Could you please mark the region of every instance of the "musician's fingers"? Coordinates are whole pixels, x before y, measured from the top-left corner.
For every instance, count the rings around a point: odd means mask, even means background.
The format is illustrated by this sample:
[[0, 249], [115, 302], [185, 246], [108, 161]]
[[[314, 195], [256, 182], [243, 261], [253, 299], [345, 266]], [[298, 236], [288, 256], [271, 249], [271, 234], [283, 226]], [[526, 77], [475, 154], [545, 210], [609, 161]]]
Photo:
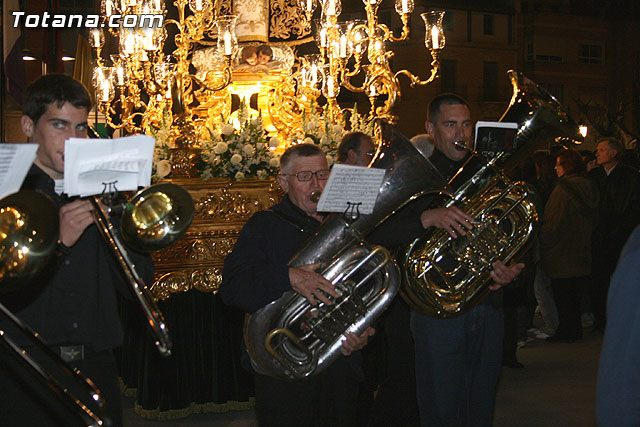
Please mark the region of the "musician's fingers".
[[453, 206], [449, 208], [457, 221], [465, 227], [470, 230], [473, 226], [473, 222], [475, 222], [475, 219], [456, 206]]

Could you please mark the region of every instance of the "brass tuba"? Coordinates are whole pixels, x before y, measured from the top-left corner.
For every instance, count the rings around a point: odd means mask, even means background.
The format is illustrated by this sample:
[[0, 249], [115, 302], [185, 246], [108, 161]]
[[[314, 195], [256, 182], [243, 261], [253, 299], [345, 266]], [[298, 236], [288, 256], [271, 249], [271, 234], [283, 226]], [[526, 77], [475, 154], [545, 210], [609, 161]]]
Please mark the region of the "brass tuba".
[[378, 194], [373, 214], [353, 217], [340, 214], [329, 215], [317, 234], [290, 260], [289, 266], [298, 266], [315, 263], [328, 266], [321, 271], [322, 275], [334, 284], [339, 297], [330, 305], [322, 303], [313, 307], [305, 297], [291, 291], [251, 315], [245, 324], [245, 342], [255, 370], [259, 373], [285, 379], [305, 378], [321, 372], [339, 356], [343, 337], [348, 333], [361, 333], [381, 314], [396, 294], [399, 283], [399, 275], [396, 265], [386, 249], [367, 245], [363, 239], [382, 222], [410, 201], [424, 194], [447, 191], [447, 185], [434, 166], [415, 149], [409, 140], [391, 126], [381, 122], [381, 141], [370, 167], [385, 169], [386, 173]]
[[469, 310], [487, 294], [493, 262], [500, 260], [506, 263], [520, 255], [536, 229], [538, 215], [525, 182], [513, 182], [506, 176], [511, 172], [536, 150], [548, 143], [578, 138], [578, 128], [557, 100], [544, 89], [521, 74], [511, 70], [507, 73], [513, 86], [513, 95], [509, 106], [501, 118], [500, 122], [518, 122], [518, 129], [513, 153], [500, 153], [488, 161], [474, 152], [450, 182], [454, 188], [458, 188], [453, 198], [444, 203], [444, 207], [457, 206], [475, 219], [477, 223], [466, 235], [453, 239], [445, 230], [433, 229], [414, 241], [398, 258], [402, 271], [401, 295], [414, 310], [427, 315], [442, 317], [451, 317]]

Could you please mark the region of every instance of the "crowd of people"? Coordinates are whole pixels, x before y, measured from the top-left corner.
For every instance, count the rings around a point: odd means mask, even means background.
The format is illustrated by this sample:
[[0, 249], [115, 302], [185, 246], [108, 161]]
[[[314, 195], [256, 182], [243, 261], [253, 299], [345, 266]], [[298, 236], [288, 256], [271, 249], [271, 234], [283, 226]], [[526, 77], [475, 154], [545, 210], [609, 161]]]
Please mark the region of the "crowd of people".
[[[625, 164], [623, 146], [614, 137], [600, 140], [595, 154], [562, 147], [534, 153], [520, 169], [516, 178], [527, 182], [539, 214], [539, 228], [532, 247], [517, 263], [492, 263], [488, 294], [469, 310], [450, 318], [433, 317], [413, 310], [398, 295], [378, 322], [358, 335], [349, 333], [341, 344], [342, 356], [320, 374], [303, 380], [282, 380], [254, 371], [245, 351], [245, 367], [254, 373], [257, 417], [260, 426], [354, 426], [358, 425], [491, 426], [501, 365], [520, 367], [515, 356], [516, 336], [525, 342], [537, 306], [545, 324], [533, 334], [550, 342], [573, 342], [582, 338], [583, 328], [592, 318], [595, 331], [605, 330], [607, 294], [619, 257], [637, 257], [637, 238], [623, 252], [623, 246], [640, 221], [640, 175], [637, 164]], [[36, 189], [50, 196], [60, 208], [60, 238], [55, 256], [39, 278], [39, 285], [2, 300], [41, 335], [54, 352], [92, 378], [107, 399], [106, 409], [114, 426], [122, 423], [116, 368], [111, 350], [122, 343], [122, 331], [117, 311], [116, 292], [130, 293], [96, 229], [89, 201], [63, 196], [56, 188], [64, 175], [64, 141], [70, 137], [86, 137], [90, 98], [82, 85], [65, 76], [55, 75], [43, 77], [27, 89], [21, 126], [30, 141], [40, 145], [23, 189]], [[339, 296], [333, 284], [319, 274], [319, 264], [290, 267], [289, 260], [322, 225], [326, 215], [318, 211], [316, 194], [324, 188], [331, 172], [325, 154], [313, 143], [290, 146], [281, 157], [277, 181], [285, 194], [281, 202], [252, 216], [243, 228], [230, 255], [225, 260], [220, 294], [224, 302], [252, 314], [291, 290], [305, 297], [312, 306], [330, 303]], [[425, 126], [428, 136], [420, 135], [413, 141], [450, 185], [461, 185], [452, 179], [461, 167], [479, 169], [483, 163], [473, 158], [473, 123], [467, 101], [456, 95], [446, 93], [431, 100]], [[365, 239], [395, 252], [433, 228], [442, 229], [454, 239], [465, 236], [477, 225], [476, 219], [456, 206], [442, 207], [433, 204], [433, 194], [417, 199], [397, 212]], [[0, 357], [0, 380], [13, 399], [0, 401], [1, 424], [64, 425], [64, 420], [32, 390], [34, 385], [14, 376], [11, 362]], [[347, 133], [338, 150], [337, 162], [357, 166], [370, 166], [377, 150], [371, 137], [361, 133]], [[153, 267], [149, 256], [131, 253], [145, 280], [152, 281]], [[630, 292], [624, 281], [616, 287], [615, 304]], [[614, 275], [636, 276], [631, 265]], [[613, 333], [609, 341], [617, 342], [628, 337]], [[615, 353], [604, 353], [615, 362]]]

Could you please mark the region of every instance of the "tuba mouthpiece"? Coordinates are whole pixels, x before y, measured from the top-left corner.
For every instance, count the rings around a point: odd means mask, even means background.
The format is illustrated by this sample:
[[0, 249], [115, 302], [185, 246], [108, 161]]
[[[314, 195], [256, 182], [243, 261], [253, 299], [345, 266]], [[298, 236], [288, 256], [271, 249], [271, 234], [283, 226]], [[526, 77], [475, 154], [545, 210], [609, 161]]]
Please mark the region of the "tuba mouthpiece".
[[466, 150], [468, 150], [468, 148], [466, 145], [464, 140], [458, 140], [453, 143], [456, 148], [461, 151]]
[[322, 192], [320, 190], [316, 190], [312, 192], [310, 198], [312, 202], [317, 203], [319, 200], [321, 196]]

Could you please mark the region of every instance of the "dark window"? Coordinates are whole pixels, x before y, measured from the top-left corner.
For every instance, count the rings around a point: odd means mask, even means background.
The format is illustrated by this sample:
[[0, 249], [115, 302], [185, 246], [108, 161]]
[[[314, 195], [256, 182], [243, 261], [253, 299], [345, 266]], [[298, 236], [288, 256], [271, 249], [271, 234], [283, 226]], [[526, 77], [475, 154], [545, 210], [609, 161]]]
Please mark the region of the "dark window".
[[446, 92], [457, 93], [458, 89], [456, 84], [457, 64], [457, 60], [441, 60], [441, 91]]
[[453, 21], [454, 13], [451, 11], [446, 11], [443, 18], [443, 29], [446, 31], [454, 31], [454, 19]]
[[584, 45], [579, 45], [579, 49], [578, 62], [583, 63], [588, 63], [599, 64], [603, 63], [603, 57], [602, 46], [598, 45], [586, 45], [582, 44]]
[[534, 59], [534, 50], [533, 43], [528, 43], [527, 46], [527, 61], [533, 61]]
[[485, 61], [483, 64], [483, 94], [482, 98], [486, 101], [493, 101], [498, 100], [498, 89], [497, 85], [498, 79], [498, 62], [493, 62]]
[[494, 16], [492, 15], [484, 15], [484, 35], [494, 35]]

